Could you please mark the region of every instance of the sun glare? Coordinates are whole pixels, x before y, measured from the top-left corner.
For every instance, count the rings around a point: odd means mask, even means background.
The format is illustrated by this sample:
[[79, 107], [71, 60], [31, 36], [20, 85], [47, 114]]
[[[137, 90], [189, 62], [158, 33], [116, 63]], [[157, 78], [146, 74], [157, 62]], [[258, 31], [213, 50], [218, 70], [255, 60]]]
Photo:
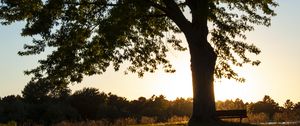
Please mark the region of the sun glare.
[[[170, 73], [166, 73], [162, 70], [157, 72], [154, 74], [146, 73], [145, 78], [139, 78], [134, 74], [125, 75], [119, 72], [116, 76], [111, 76], [115, 71], [111, 71], [100, 76], [89, 77], [89, 79], [85, 79], [84, 84], [80, 85], [74, 85], [72, 89], [78, 90], [84, 87], [96, 87], [100, 89], [100, 91], [116, 93], [118, 95], [123, 96], [131, 100], [137, 99], [137, 98], [142, 96], [148, 98], [154, 95], [163, 95], [169, 100], [174, 100], [179, 97], [188, 98], [192, 98], [193, 94], [191, 73], [188, 56], [183, 56], [172, 61], [172, 63], [176, 69], [176, 72], [171, 74]], [[257, 85], [257, 78], [256, 76], [243, 71], [241, 73], [247, 74], [247, 79], [250, 79], [246, 83], [242, 84], [235, 82], [237, 81], [231, 80], [223, 79], [215, 81], [215, 101], [221, 100], [223, 101], [227, 99], [234, 99], [239, 98], [244, 100], [242, 101], [251, 101], [256, 100], [264, 95], [257, 93], [262, 91], [256, 87], [262, 87], [262, 85]]]
[[[192, 83], [191, 72], [189, 67], [190, 66], [185, 63], [181, 62], [175, 62], [176, 69], [175, 73], [170, 75], [166, 74], [163, 74], [163, 76], [157, 77], [160, 79], [155, 81], [158, 81], [153, 83], [158, 83], [155, 88], [158, 92], [162, 92], [162, 94], [166, 96], [167, 99], [172, 100], [173, 100], [179, 97], [187, 98], [191, 98], [193, 96], [192, 87]], [[220, 100], [223, 101], [227, 99], [234, 99], [238, 98], [242, 99], [246, 101], [252, 101], [255, 94], [251, 93], [252, 88], [253, 90], [253, 85], [245, 83], [239, 83], [234, 80], [222, 79], [220, 80], [216, 80], [214, 83], [215, 97], [216, 101]]]
[[[185, 65], [180, 65], [180, 67], [177, 67], [177, 72], [172, 77], [168, 76], [161, 76], [160, 79], [160, 83], [163, 83], [157, 85], [157, 89], [161, 89], [160, 91], [165, 95], [167, 99], [172, 100], [173, 100], [179, 97], [187, 98], [191, 98], [193, 93], [192, 92], [192, 81], [190, 69]], [[239, 98], [244, 100], [245, 101], [252, 101], [255, 94], [250, 91], [253, 89], [253, 85], [245, 83], [239, 83], [234, 80], [222, 79], [221, 80], [217, 80], [214, 82], [215, 88], [214, 86], [215, 94], [215, 98], [217, 102], [219, 100], [223, 101], [227, 99], [234, 99]]]
[[192, 97], [192, 87], [191, 74], [190, 70], [187, 65], [179, 64], [177, 64], [176, 71], [174, 74], [165, 76], [159, 77], [161, 79], [160, 82], [161, 84], [156, 85], [160, 87], [157, 88], [160, 88], [167, 99], [172, 100], [177, 99], [175, 98], [181, 97], [185, 98]]
[[223, 79], [222, 79], [215, 82], [215, 96], [216, 100], [220, 100], [223, 101], [227, 99], [234, 99], [238, 98], [247, 100], [247, 101], [251, 100], [251, 94], [249, 97], [248, 91], [250, 90], [246, 90], [249, 88], [249, 85], [245, 84], [241, 84], [233, 80]]

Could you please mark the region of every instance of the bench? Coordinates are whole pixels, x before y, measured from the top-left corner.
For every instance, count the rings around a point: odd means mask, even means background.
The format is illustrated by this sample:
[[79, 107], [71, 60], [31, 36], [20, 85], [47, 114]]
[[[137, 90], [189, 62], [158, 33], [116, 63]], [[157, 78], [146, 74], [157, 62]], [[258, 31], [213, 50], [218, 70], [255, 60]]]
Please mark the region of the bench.
[[245, 110], [220, 110], [216, 111], [216, 117], [221, 119], [232, 118], [240, 118], [240, 123], [241, 123], [243, 118], [247, 118], [247, 111]]

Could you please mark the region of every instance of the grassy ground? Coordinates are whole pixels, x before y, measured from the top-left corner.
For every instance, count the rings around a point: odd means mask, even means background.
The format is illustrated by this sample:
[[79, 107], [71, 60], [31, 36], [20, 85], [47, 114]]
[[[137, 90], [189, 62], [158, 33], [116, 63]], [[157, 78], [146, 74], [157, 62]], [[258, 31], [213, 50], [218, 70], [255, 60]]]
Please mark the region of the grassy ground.
[[[278, 124], [268, 125], [257, 125], [244, 123], [230, 122], [223, 121], [219, 122], [203, 123], [201, 123], [194, 124], [191, 126], [300, 126], [300, 124], [282, 125]], [[67, 123], [63, 123], [58, 125], [52, 125], [55, 126], [128, 126], [125, 124], [118, 125], [120, 124], [114, 125], [106, 125], [108, 124], [103, 125], [102, 123]], [[182, 121], [184, 122], [168, 123], [163, 123], [147, 124], [143, 124], [127, 125], [130, 126], [188, 126], [188, 122], [186, 121]], [[0, 126], [18, 126], [16, 122], [8, 122], [10, 123], [2, 124], [0, 122]], [[43, 126], [41, 125], [29, 125], [32, 126]], [[26, 126], [30, 126], [28, 125], [23, 125]]]
[[129, 125], [130, 126], [187, 126], [187, 123], [186, 122], [182, 122], [180, 123], [164, 123], [150, 124], [143, 124]]
[[[206, 123], [200, 123], [192, 125], [193, 126], [300, 126], [299, 124], [283, 125], [257, 125], [244, 123], [240, 123], [226, 122], [223, 121], [223, 122]], [[132, 126], [188, 126], [187, 122], [180, 122], [178, 123], [166, 123], [150, 124], [145, 124], [133, 125], [129, 125]]]
[[[258, 126], [256, 125], [242, 123], [238, 123], [226, 122], [221, 121], [223, 122], [218, 122], [202, 123], [197, 123], [191, 125], [193, 126]], [[131, 125], [132, 126], [188, 126], [187, 122], [181, 122], [177, 123], [165, 123], [151, 124], [147, 124]]]
[[[269, 125], [257, 125], [245, 123], [241, 123], [229, 122], [223, 122], [225, 121], [221, 122], [207, 123], [194, 124], [193, 126], [300, 126], [299, 124], [281, 125], [277, 124]], [[188, 126], [187, 122], [179, 122], [177, 123], [166, 123], [150, 124], [146, 124], [134, 125], [130, 125], [133, 126]]]

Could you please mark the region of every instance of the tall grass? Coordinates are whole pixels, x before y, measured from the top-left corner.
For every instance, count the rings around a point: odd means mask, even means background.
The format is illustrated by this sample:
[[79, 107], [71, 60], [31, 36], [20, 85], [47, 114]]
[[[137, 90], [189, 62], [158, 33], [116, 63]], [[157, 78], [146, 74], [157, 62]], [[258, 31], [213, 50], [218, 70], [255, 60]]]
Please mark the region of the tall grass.
[[[129, 126], [127, 125], [141, 126], [186, 126], [189, 119], [189, 117], [187, 116], [174, 116], [168, 119], [167, 122], [157, 122], [157, 118], [155, 117], [149, 117], [143, 116], [142, 118], [141, 116], [139, 123], [138, 122], [136, 118], [126, 118], [118, 119], [113, 121], [106, 119], [97, 120], [79, 121], [64, 121], [54, 124], [51, 125], [53, 126]], [[268, 122], [269, 120], [268, 116], [267, 115], [263, 113], [258, 113], [260, 114], [248, 114], [248, 118], [244, 118], [242, 122], [244, 123], [255, 124], [262, 126], [268, 126], [263, 124], [263, 122]], [[11, 121], [5, 124], [0, 124], [0, 126], [43, 126], [43, 124], [38, 124], [34, 122], [30, 122], [30, 121], [18, 124], [14, 121]], [[275, 122], [282, 122], [286, 121], [287, 118], [290, 118], [286, 115], [278, 113], [273, 116]], [[238, 124], [239, 120], [238, 118], [236, 119], [229, 119], [223, 120], [227, 122], [231, 122], [234, 124]], [[281, 125], [277, 124], [274, 124], [270, 126], [282, 126], [282, 123]], [[300, 126], [299, 124], [294, 124], [290, 126]]]

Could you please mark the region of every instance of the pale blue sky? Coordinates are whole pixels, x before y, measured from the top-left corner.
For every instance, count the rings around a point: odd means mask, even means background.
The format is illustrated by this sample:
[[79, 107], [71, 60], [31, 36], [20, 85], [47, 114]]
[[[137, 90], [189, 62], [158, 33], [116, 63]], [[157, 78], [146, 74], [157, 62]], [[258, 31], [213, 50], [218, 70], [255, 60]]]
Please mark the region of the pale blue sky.
[[[259, 67], [251, 67], [247, 66], [238, 71], [247, 78], [247, 82], [243, 84], [237, 84], [233, 81], [224, 80], [216, 82], [216, 100], [230, 99], [239, 97], [247, 101], [256, 101], [261, 99], [265, 94], [269, 95], [277, 101], [281, 103], [288, 99], [296, 102], [300, 101], [300, 93], [298, 93], [300, 89], [300, 79], [299, 75], [300, 69], [300, 32], [298, 31], [300, 28], [300, 0], [278, 0], [280, 7], [276, 8], [277, 16], [273, 18], [271, 27], [256, 27], [256, 30], [248, 34], [248, 41], [252, 41], [263, 51], [257, 58], [261, 59], [262, 63]], [[161, 94], [165, 95], [170, 99], [177, 97], [191, 97], [191, 84], [189, 64], [189, 57], [188, 52], [179, 53], [171, 52], [169, 57], [177, 68], [176, 74], [167, 74], [160, 71], [154, 74], [146, 74], [144, 78], [138, 78], [135, 74], [123, 75], [123, 71], [113, 72], [111, 69], [103, 75], [90, 77], [86, 77], [81, 84], [71, 85], [72, 90], [79, 89], [83, 87], [98, 87], [100, 91], [109, 92], [131, 99], [135, 99], [141, 96], [149, 97], [154, 94], [158, 95]], [[30, 56], [22, 57], [17, 55], [17, 52], [22, 49], [24, 43], [31, 41], [31, 38], [24, 38], [19, 35], [24, 24], [20, 23], [16, 23], [9, 26], [0, 26], [0, 97], [12, 94], [21, 94], [21, 91], [31, 77], [24, 76], [23, 71], [32, 68], [37, 65], [37, 60], [43, 56]]]

